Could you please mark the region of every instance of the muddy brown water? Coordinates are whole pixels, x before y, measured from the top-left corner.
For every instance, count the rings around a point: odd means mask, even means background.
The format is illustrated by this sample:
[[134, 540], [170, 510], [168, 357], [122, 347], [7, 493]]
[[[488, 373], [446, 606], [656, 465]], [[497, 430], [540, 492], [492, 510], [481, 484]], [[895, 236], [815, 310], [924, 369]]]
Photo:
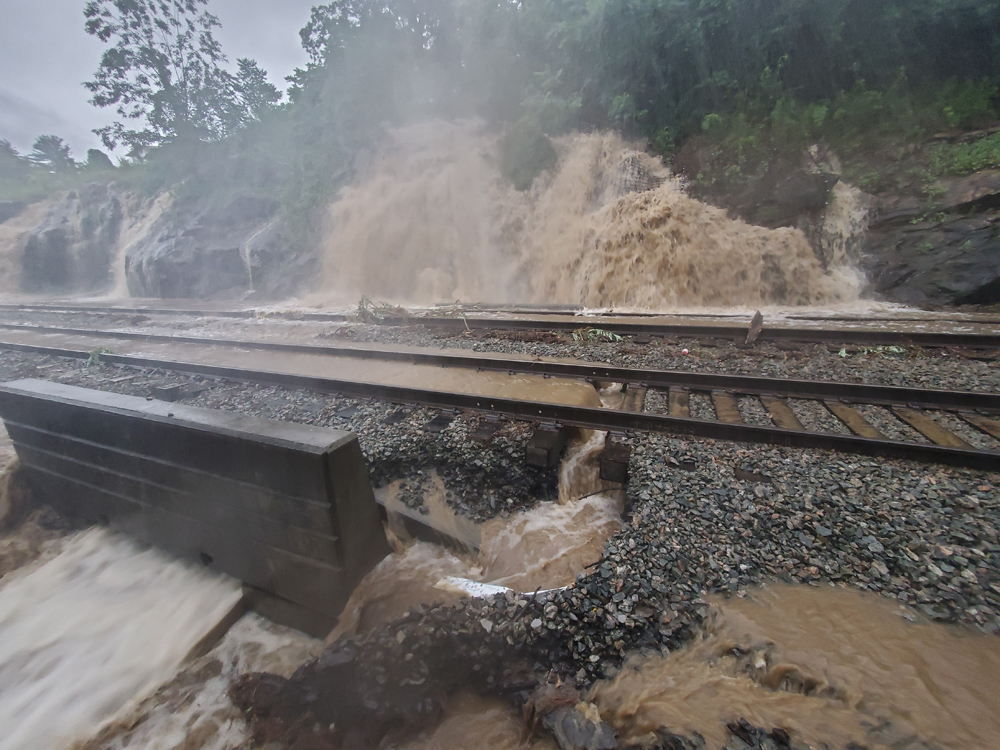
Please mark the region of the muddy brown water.
[[[992, 687], [1000, 672], [1000, 639], [928, 622], [893, 600], [840, 587], [774, 586], [754, 590], [743, 598], [709, 598], [710, 613], [704, 633], [688, 647], [666, 655], [636, 655], [627, 660], [617, 677], [594, 685], [588, 697], [624, 741], [642, 743], [660, 729], [703, 736], [708, 748], [722, 748], [730, 738], [725, 724], [743, 718], [764, 729], [783, 728], [802, 747], [846, 747], [852, 742], [872, 748], [982, 750], [1000, 748], [1000, 692]], [[603, 433], [586, 433], [571, 444], [560, 470], [560, 500], [477, 527], [481, 546], [478, 556], [463, 555], [420, 543], [403, 544], [358, 589], [347, 611], [351, 613], [335, 634], [370, 629], [404, 612], [415, 603], [454, 601], [461, 594], [436, 585], [434, 580], [453, 575], [529, 591], [571, 584], [578, 572], [600, 559], [604, 544], [619, 529], [621, 507], [613, 489], [601, 483], [595, 469]], [[441, 724], [404, 744], [407, 749], [521, 747], [520, 721], [510, 705], [462, 693], [453, 699]], [[441, 496], [444, 486], [434, 477], [427, 503], [433, 514], [446, 520], [449, 511]]]
[[[712, 599], [710, 620], [704, 635], [688, 647], [666, 655], [636, 655], [626, 661], [617, 677], [595, 684], [587, 697], [616, 730], [620, 743], [646, 744], [657, 730], [703, 736], [708, 750], [723, 748], [731, 739], [725, 724], [743, 718], [764, 729], [784, 728], [797, 748], [846, 748], [851, 741], [875, 750], [996, 750], [1000, 745], [1000, 692], [995, 687], [1000, 670], [1000, 639], [924, 621], [888, 599], [843, 588], [780, 585], [752, 591], [746, 598]], [[461, 692], [453, 697], [440, 724], [396, 746], [410, 750], [555, 747], [547, 737], [523, 741], [518, 714], [509, 704]]]
[[399, 481], [378, 492], [389, 513], [389, 533], [395, 547], [395, 553], [384, 559], [356, 588], [338, 624], [327, 640], [332, 641], [347, 633], [364, 632], [404, 614], [412, 605], [455, 602], [464, 594], [443, 580], [452, 577], [494, 584], [525, 592], [557, 588], [572, 584], [578, 573], [600, 560], [605, 543], [620, 527], [624, 497], [620, 486], [600, 481], [598, 462], [606, 433], [586, 430], [572, 438], [560, 468], [559, 502], [544, 502], [527, 511], [477, 524], [455, 514], [444, 499], [444, 482], [432, 471], [424, 487], [423, 503], [428, 512], [423, 519], [453, 538], [474, 541], [479, 547], [478, 553], [455, 551], [407, 538], [401, 526], [394, 523], [394, 512], [400, 512]]
[[754, 591], [744, 599], [713, 600], [713, 617], [706, 636], [688, 648], [663, 656], [634, 657], [614, 680], [596, 685], [590, 696], [623, 737], [637, 738], [664, 725], [674, 731], [702, 733], [710, 747], [721, 747], [726, 738], [725, 723], [742, 717], [763, 728], [782, 727], [798, 742], [844, 747], [852, 741], [872, 747], [910, 748], [918, 738], [929, 746], [959, 750], [988, 750], [1000, 747], [1000, 691], [995, 687], [1000, 670], [1000, 639], [924, 621], [889, 599], [835, 587], [776, 586]]
[[[669, 654], [633, 655], [614, 678], [595, 684], [588, 696], [622, 741], [643, 742], [659, 729], [704, 736], [707, 748], [722, 748], [729, 739], [725, 724], [743, 718], [764, 729], [783, 727], [799, 747], [846, 747], [851, 741], [875, 750], [994, 750], [1000, 746], [1000, 639], [928, 622], [890, 599], [838, 587], [772, 586], [732, 599], [710, 598], [710, 616], [703, 635], [689, 646]], [[454, 601], [460, 594], [439, 584], [447, 575], [500, 584], [525, 592], [571, 584], [577, 573], [599, 560], [605, 543], [621, 525], [622, 492], [597, 478], [597, 459], [604, 434], [584, 432], [571, 445], [561, 467], [559, 500], [473, 528], [451, 515], [455, 533], [478, 535], [479, 555], [454, 552], [413, 540], [397, 539], [397, 550], [359, 585], [333, 638], [347, 632], [367, 631], [402, 614], [413, 604]], [[555, 746], [549, 737], [525, 739], [518, 711], [509, 703], [462, 692], [451, 697], [445, 717], [435, 726], [391, 745], [416, 750], [528, 747], [549, 750]], [[245, 732], [225, 718], [226, 732], [213, 728], [211, 741], [200, 742], [184, 728], [202, 720], [204, 712], [195, 703], [181, 711], [154, 706], [165, 732], [192, 747], [216, 748]], [[441, 478], [432, 475], [426, 502], [436, 520], [449, 520]], [[223, 711], [225, 679], [212, 673], [204, 684], [212, 691], [211, 711]], [[150, 737], [128, 747], [172, 747]], [[132, 732], [131, 724], [114, 732], [109, 747]], [[606, 406], [614, 387], [602, 394]]]
[[557, 750], [557, 744], [548, 737], [526, 739], [522, 722], [518, 713], [508, 702], [494, 698], [483, 698], [470, 691], [462, 691], [450, 698], [446, 715], [437, 726], [395, 746], [402, 750], [462, 750], [466, 749], [513, 750]]
[[[823, 267], [803, 233], [795, 228], [766, 229], [728, 218], [725, 211], [692, 199], [661, 162], [610, 132], [566, 135], [553, 140], [560, 157], [556, 167], [527, 192], [517, 191], [500, 178], [494, 157], [496, 140], [480, 122], [453, 123], [430, 121], [391, 131], [351, 185], [340, 192], [330, 206], [328, 227], [323, 240], [323, 270], [312, 301], [321, 304], [353, 302], [360, 291], [375, 299], [432, 303], [448, 300], [482, 300], [577, 304], [600, 307], [735, 304], [757, 305], [776, 301], [805, 304], [858, 299], [859, 277], [850, 267]], [[835, 210], [842, 198], [838, 191], [828, 215], [849, 235], [849, 212]], [[831, 250], [828, 260], [842, 260]]]

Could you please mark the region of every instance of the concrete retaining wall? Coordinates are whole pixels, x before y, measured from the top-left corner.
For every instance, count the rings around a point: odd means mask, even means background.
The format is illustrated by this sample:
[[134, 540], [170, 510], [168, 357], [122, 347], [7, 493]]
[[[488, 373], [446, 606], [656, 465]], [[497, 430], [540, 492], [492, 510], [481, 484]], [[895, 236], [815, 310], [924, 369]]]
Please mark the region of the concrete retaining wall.
[[333, 625], [357, 582], [389, 552], [367, 470], [356, 436], [352, 433], [251, 417], [34, 380], [22, 380], [0, 385], [0, 411], [34, 492], [67, 514], [91, 523], [106, 523], [147, 543], [237, 577], [251, 588], [249, 601], [271, 617], [319, 635]]

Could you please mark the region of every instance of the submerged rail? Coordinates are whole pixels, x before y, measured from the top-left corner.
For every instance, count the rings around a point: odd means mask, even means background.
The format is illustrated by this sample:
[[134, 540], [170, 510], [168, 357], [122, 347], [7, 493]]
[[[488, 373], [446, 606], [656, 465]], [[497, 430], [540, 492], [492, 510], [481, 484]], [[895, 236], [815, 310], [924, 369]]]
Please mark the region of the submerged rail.
[[[532, 331], [551, 331], [570, 332], [594, 326], [619, 335], [675, 336], [696, 338], [745, 339], [749, 322], [740, 321], [703, 325], [655, 321], [656, 315], [640, 313], [580, 314], [576, 311], [545, 310], [534, 308], [496, 310], [498, 314], [518, 317], [491, 316], [489, 310], [390, 316], [381, 319], [379, 324], [391, 327], [419, 327], [453, 333], [477, 330]], [[864, 326], [856, 328], [808, 326], [765, 326], [757, 337], [758, 341], [813, 342], [876, 346], [881, 345], [908, 345], [938, 347], [1000, 348], [1000, 328], [986, 332], [954, 332], [885, 330], [883, 326], [891, 321], [880, 321], [879, 329], [864, 321], [854, 321]], [[344, 313], [248, 308], [241, 309], [213, 308], [130, 307], [64, 304], [8, 304], [0, 304], [0, 311], [113, 315], [171, 315], [187, 317], [217, 317], [242, 319], [269, 318], [334, 323], [349, 323], [354, 317]], [[663, 314], [667, 318], [697, 317], [710, 319], [725, 317], [709, 314], [696, 316]], [[996, 320], [983, 320], [978, 325], [996, 326]], [[799, 319], [836, 322], [835, 318]], [[972, 321], [958, 321], [969, 326]]]
[[177, 343], [376, 360], [497, 372], [520, 373], [637, 385], [646, 388], [684, 388], [693, 390], [716, 391], [722, 390], [739, 394], [770, 395], [810, 399], [842, 399], [858, 403], [915, 405], [924, 408], [1000, 411], [1000, 394], [782, 378], [617, 367], [596, 363], [572, 363], [538, 359], [511, 358], [443, 352], [422, 352], [411, 349], [393, 349], [346, 345], [293, 344], [242, 339], [228, 339], [168, 334], [148, 334], [123, 331], [9, 324], [0, 324], [0, 329], [35, 332], [41, 334], [61, 334], [160, 343]]
[[[926, 410], [948, 410], [967, 425], [990, 439], [1000, 439], [1000, 395], [954, 391], [943, 391], [851, 384], [613, 368], [595, 365], [487, 358], [496, 369], [633, 383], [637, 392], [660, 388], [669, 394], [668, 414], [645, 412], [640, 397], [629, 411], [480, 396], [453, 392], [147, 356], [101, 353], [104, 362], [303, 389], [358, 398], [371, 398], [450, 410], [467, 410], [497, 414], [515, 419], [620, 432], [647, 431], [704, 438], [795, 447], [823, 449], [1000, 471], [1000, 451], [977, 448], [935, 420]], [[928, 443], [889, 439], [850, 404], [867, 403], [888, 406], [892, 414], [926, 439]], [[821, 403], [851, 434], [805, 430], [785, 397], [813, 399]], [[457, 366], [484, 367], [484, 358], [381, 350], [354, 350], [400, 357], [415, 363]], [[90, 358], [92, 349], [0, 340], [0, 349], [82, 358]], [[775, 425], [744, 424], [734, 394], [748, 394], [759, 398]], [[199, 341], [204, 345], [250, 347], [327, 354], [342, 347], [318, 347], [257, 342], [227, 343], [212, 339]], [[689, 396], [698, 390], [711, 395], [717, 419], [697, 419], [690, 416]], [[191, 337], [164, 337], [168, 341], [192, 343]], [[123, 337], [152, 338], [120, 332]]]

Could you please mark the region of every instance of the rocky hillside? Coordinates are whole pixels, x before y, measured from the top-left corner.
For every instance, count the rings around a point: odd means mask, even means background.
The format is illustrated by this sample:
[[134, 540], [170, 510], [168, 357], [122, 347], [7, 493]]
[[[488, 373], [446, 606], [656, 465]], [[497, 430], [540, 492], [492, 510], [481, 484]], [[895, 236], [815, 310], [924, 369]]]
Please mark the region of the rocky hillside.
[[[38, 203], [0, 202], [0, 292], [85, 294], [110, 292], [137, 297], [224, 299], [288, 297], [306, 288], [316, 269], [316, 259], [290, 250], [277, 200], [238, 194], [210, 205], [176, 202], [168, 192], [144, 199], [112, 182], [96, 182]], [[896, 176], [917, 173], [912, 164], [904, 170], [896, 163], [879, 168], [882, 180], [867, 193], [848, 185], [849, 172], [830, 149], [813, 145], [798, 159], [777, 159], [762, 176], [728, 192], [705, 191], [692, 181], [693, 194], [753, 223], [771, 227], [794, 226], [804, 230], [823, 265], [857, 264], [867, 277], [867, 295], [921, 307], [1000, 304], [1000, 169], [986, 169], [966, 175], [904, 180]], [[685, 175], [699, 170], [697, 148], [679, 152], [673, 168]]]
[[[835, 152], [823, 145], [812, 145], [800, 158], [776, 157], [766, 170], [738, 187], [707, 188], [697, 182], [711, 153], [711, 145], [694, 138], [676, 157], [673, 169], [688, 176], [695, 196], [723, 207], [750, 222], [772, 227], [795, 226], [804, 230], [821, 260], [828, 265], [843, 253], [865, 273], [867, 296], [919, 307], [945, 307], [1000, 304], [1000, 169], [992, 168], [1000, 151], [1000, 127], [973, 133], [942, 134], [898, 152], [873, 152], [845, 167]], [[868, 193], [849, 186], [849, 180], [864, 185]]]
[[308, 262], [296, 258], [286, 247], [276, 201], [239, 195], [219, 207], [199, 207], [175, 202], [167, 192], [144, 199], [111, 183], [93, 182], [77, 190], [29, 205], [15, 202], [0, 203], [0, 290], [10, 293], [35, 293], [84, 294], [113, 292], [117, 295], [154, 298], [235, 298], [249, 296], [279, 297], [293, 294], [308, 271]]
[[871, 223], [864, 265], [874, 292], [889, 299], [917, 306], [989, 305], [1000, 303], [1000, 170], [991, 170], [935, 182], [930, 201], [911, 196], [880, 196], [876, 203], [877, 212]]

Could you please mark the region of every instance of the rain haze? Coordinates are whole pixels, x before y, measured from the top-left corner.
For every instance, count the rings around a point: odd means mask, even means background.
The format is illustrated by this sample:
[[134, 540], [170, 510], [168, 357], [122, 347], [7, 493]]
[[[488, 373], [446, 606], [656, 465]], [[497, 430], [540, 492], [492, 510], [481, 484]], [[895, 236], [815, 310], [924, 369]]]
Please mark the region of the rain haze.
[[1000, 0], [0, 0], [0, 750], [1000, 750], [1000, 266]]
[[[5, 20], [0, 26], [0, 138], [9, 140], [22, 154], [29, 151], [38, 135], [55, 134], [68, 143], [75, 159], [85, 158], [88, 148], [104, 148], [93, 131], [115, 120], [114, 108], [99, 109], [89, 104], [90, 93], [81, 85], [94, 75], [106, 46], [84, 31], [83, 0], [4, 0], [0, 6]], [[297, 32], [307, 23], [313, 0], [214, 0], [210, 8], [223, 25], [215, 32], [232, 65], [240, 57], [254, 58], [268, 73], [269, 80], [284, 91], [285, 77], [307, 61]]]

